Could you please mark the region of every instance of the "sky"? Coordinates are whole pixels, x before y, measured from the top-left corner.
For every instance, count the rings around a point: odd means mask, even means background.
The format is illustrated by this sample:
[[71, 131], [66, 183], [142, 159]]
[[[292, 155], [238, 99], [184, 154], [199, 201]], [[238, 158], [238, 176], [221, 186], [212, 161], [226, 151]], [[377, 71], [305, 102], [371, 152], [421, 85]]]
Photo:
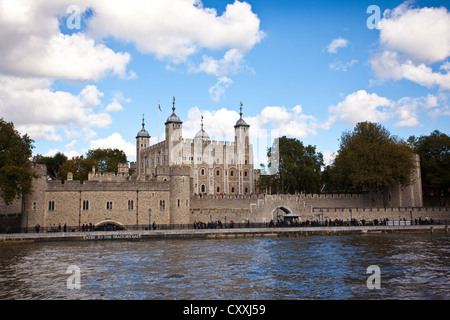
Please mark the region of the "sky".
[[378, 122], [399, 138], [427, 135], [436, 129], [449, 135], [450, 111], [450, 3], [446, 1], [396, 1], [392, 0], [296, 1], [129, 0], [125, 1], [27, 0], [0, 0], [0, 117], [12, 122], [21, 134], [27, 133], [34, 141], [33, 154], [49, 156], [61, 151], [69, 157], [84, 155], [93, 148], [118, 148], [126, 152], [129, 162], [136, 159], [135, 139], [144, 119], [152, 144], [164, 140], [164, 123], [171, 114], [174, 96], [176, 112], [183, 122], [183, 138], [192, 139], [200, 128], [201, 115], [204, 119], [204, 128], [213, 140], [234, 140], [234, 126], [239, 117], [239, 106], [243, 103], [243, 118], [249, 124], [256, 168], [265, 161], [266, 150], [276, 137], [285, 136], [297, 139], [323, 153], [326, 163], [330, 163], [339, 148], [339, 139], [344, 131], [352, 130], [359, 121]]

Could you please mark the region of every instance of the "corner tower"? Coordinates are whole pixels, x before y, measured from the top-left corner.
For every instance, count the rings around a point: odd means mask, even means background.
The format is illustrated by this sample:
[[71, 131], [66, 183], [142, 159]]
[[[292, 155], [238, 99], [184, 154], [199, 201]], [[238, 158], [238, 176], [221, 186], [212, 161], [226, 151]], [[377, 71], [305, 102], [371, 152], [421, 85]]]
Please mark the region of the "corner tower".
[[173, 106], [172, 108], [173, 112], [171, 116], [169, 116], [165, 124], [165, 148], [166, 146], [165, 154], [166, 158], [167, 156], [166, 162], [169, 166], [174, 165], [180, 165], [182, 157], [181, 155], [182, 143], [181, 145], [182, 137], [182, 122], [179, 117], [175, 113], [175, 97], [173, 97]]
[[253, 156], [252, 147], [250, 143], [249, 135], [250, 131], [249, 129], [250, 125], [246, 123], [242, 116], [243, 115], [242, 110], [243, 105], [241, 101], [240, 106], [240, 117], [236, 123], [235, 128], [235, 146], [236, 166], [238, 173], [238, 193], [243, 194], [254, 193], [253, 174]]
[[136, 165], [137, 175], [145, 174], [145, 169], [146, 165], [144, 162], [144, 158], [141, 154], [143, 150], [149, 146], [150, 146], [150, 135], [145, 129], [144, 115], [143, 114], [142, 123], [142, 128], [138, 133], [136, 137]]

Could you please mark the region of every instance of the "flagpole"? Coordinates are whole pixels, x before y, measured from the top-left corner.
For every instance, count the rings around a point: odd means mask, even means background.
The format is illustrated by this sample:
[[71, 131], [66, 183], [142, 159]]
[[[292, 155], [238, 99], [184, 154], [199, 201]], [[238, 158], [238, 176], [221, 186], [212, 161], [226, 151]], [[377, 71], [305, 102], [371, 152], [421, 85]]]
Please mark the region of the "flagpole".
[[160, 140], [159, 139], [160, 139], [159, 132], [159, 121], [160, 123], [159, 119], [160, 109], [159, 100], [158, 103], [158, 111], [157, 109], [158, 114], [158, 144]]

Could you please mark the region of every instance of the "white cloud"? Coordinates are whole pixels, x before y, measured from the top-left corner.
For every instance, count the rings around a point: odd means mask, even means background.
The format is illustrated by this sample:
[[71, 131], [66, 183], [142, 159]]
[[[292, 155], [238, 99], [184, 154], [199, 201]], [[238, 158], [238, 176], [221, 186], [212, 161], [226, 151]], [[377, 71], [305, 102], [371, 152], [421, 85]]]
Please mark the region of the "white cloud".
[[333, 116], [335, 120], [340, 119], [347, 125], [352, 126], [359, 122], [364, 121], [380, 122], [389, 119], [391, 116], [389, 109], [392, 103], [388, 98], [381, 97], [374, 93], [369, 93], [364, 90], [360, 90], [358, 91], [347, 95], [343, 101], [338, 103], [337, 106], [329, 106], [329, 112], [330, 116]]
[[428, 88], [437, 87], [446, 90], [450, 90], [450, 70], [447, 69], [447, 64], [445, 63], [441, 65], [441, 69], [447, 73], [433, 72], [432, 68], [423, 63], [418, 65], [414, 64], [411, 60], [401, 61], [397, 53], [390, 51], [385, 51], [374, 56], [370, 61], [373, 70], [376, 76], [381, 80], [393, 79], [394, 80], [406, 79]]
[[326, 150], [322, 152], [323, 156], [324, 164], [325, 166], [330, 165], [332, 164], [335, 159], [337, 155], [337, 152], [332, 152], [328, 150]]
[[236, 72], [242, 68], [242, 62], [244, 55], [240, 50], [236, 49], [231, 49], [226, 52], [224, 56], [221, 60], [217, 60], [209, 56], [203, 56], [203, 62], [197, 67], [191, 67], [191, 71], [196, 72], [204, 72], [218, 76], [221, 76]]
[[340, 38], [333, 39], [327, 48], [328, 53], [337, 53], [337, 51], [340, 47], [341, 48], [347, 47], [348, 43], [348, 40], [345, 39], [340, 37]]
[[77, 95], [62, 91], [55, 91], [51, 89], [52, 81], [41, 78], [25, 78], [10, 76], [0, 75], [0, 113], [2, 116], [15, 123], [23, 131], [29, 133], [32, 138], [36, 140], [43, 139], [55, 141], [62, 139], [55, 130], [58, 128], [73, 128], [86, 129], [92, 127], [107, 128], [112, 122], [111, 116], [107, 113], [98, 111], [98, 107], [103, 93], [98, 90], [96, 86], [88, 85]]
[[136, 147], [134, 143], [128, 142], [124, 140], [122, 136], [118, 133], [114, 133], [111, 135], [103, 139], [98, 139], [90, 141], [90, 149], [104, 148], [118, 149], [124, 151], [127, 156], [128, 160], [136, 158]]
[[379, 122], [379, 123], [390, 120], [395, 121], [394, 125], [400, 127], [414, 127], [421, 126], [419, 119], [419, 114], [425, 112], [430, 116], [443, 115], [447, 115], [447, 110], [443, 104], [445, 96], [440, 97], [435, 95], [429, 94], [425, 97], [404, 97], [396, 101], [380, 96], [375, 93], [369, 93], [364, 90], [359, 90], [348, 95], [340, 102], [336, 106], [332, 105], [328, 108], [329, 114], [329, 118], [321, 127], [327, 130], [340, 119], [348, 126], [353, 126], [362, 121]]
[[350, 66], [351, 68], [354, 64], [358, 63], [358, 60], [354, 59], [350, 60], [352, 61], [346, 63], [339, 61], [334, 62], [329, 64], [329, 68], [332, 70], [337, 71], [341, 71], [345, 72], [347, 71]]
[[450, 14], [444, 6], [437, 8], [412, 8], [410, 1], [404, 3], [393, 10], [386, 10], [383, 19], [379, 22], [380, 32], [380, 42], [388, 49], [402, 52], [407, 58], [420, 63], [431, 63], [443, 60], [450, 56]]
[[[409, 1], [392, 10], [386, 10], [383, 18], [380, 22], [380, 51], [370, 59], [370, 63], [376, 77], [382, 81], [389, 79], [397, 80], [404, 79], [417, 83], [428, 88], [437, 87], [444, 90], [450, 90], [450, 63], [446, 61], [450, 56], [450, 14], [445, 7], [434, 8], [413, 8]], [[441, 62], [439, 69], [443, 72], [435, 72], [430, 64]]]
[[115, 112], [123, 110], [123, 106], [119, 103], [117, 99], [113, 99], [113, 101], [109, 104], [106, 106], [105, 110], [111, 112]]
[[91, 5], [96, 14], [88, 21], [89, 34], [97, 38], [112, 36], [134, 43], [139, 51], [143, 53], [152, 53], [161, 58], [169, 57], [175, 61], [185, 61], [186, 58], [202, 49], [217, 50], [232, 48], [238, 49], [242, 52], [248, 51], [264, 37], [264, 33], [260, 29], [260, 19], [253, 13], [249, 4], [245, 2], [236, 1], [232, 4], [228, 4], [222, 15], [218, 16], [216, 10], [203, 7], [202, 1], [194, 0], [157, 0], [153, 1], [139, 0], [124, 1], [96, 1]]
[[213, 101], [218, 101], [220, 98], [225, 92], [229, 85], [233, 83], [233, 81], [229, 78], [225, 76], [223, 76], [219, 78], [217, 83], [209, 89], [209, 92]]
[[27, 77], [31, 76], [36, 77], [60, 78], [74, 80], [98, 80], [110, 74], [126, 77], [126, 66], [130, 59], [129, 53], [117, 53], [102, 44], [97, 43], [82, 33], [75, 33], [71, 35], [62, 34], [59, 29], [58, 16], [64, 16], [66, 8], [73, 3], [67, 0], [54, 2], [44, 1], [1, 1], [0, 6], [0, 61], [0, 72]]

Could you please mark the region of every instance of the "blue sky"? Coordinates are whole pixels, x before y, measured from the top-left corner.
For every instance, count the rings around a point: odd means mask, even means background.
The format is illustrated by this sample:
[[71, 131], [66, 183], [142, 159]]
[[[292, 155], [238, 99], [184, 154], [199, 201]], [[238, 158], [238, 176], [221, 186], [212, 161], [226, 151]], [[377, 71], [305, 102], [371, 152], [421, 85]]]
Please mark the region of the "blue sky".
[[[92, 147], [117, 147], [124, 150], [132, 162], [135, 158], [135, 135], [141, 129], [142, 113], [153, 142], [164, 139], [164, 122], [171, 113], [172, 97], [176, 97], [176, 113], [183, 120], [184, 138], [192, 138], [200, 128], [200, 116], [204, 115], [204, 128], [214, 140], [234, 140], [233, 127], [238, 118], [239, 104], [243, 103], [244, 119], [250, 124], [256, 165], [264, 161], [264, 153], [270, 139], [283, 135], [299, 139], [305, 144], [312, 144], [330, 160], [339, 147], [339, 138], [344, 130], [351, 130], [357, 122], [366, 120], [379, 122], [394, 134], [406, 139], [411, 135], [427, 135], [436, 129], [448, 134], [450, 114], [450, 16], [448, 1], [207, 1], [182, 0], [148, 1], [12, 1], [0, 0], [0, 104], [0, 117], [13, 122], [21, 133], [27, 132], [35, 141], [34, 154], [51, 155], [60, 150], [70, 156], [85, 154]], [[366, 22], [373, 14], [366, 11], [371, 4], [380, 7], [380, 29], [369, 29]], [[158, 114], [158, 100], [163, 111]], [[81, 18], [77, 26], [78, 12]]]

